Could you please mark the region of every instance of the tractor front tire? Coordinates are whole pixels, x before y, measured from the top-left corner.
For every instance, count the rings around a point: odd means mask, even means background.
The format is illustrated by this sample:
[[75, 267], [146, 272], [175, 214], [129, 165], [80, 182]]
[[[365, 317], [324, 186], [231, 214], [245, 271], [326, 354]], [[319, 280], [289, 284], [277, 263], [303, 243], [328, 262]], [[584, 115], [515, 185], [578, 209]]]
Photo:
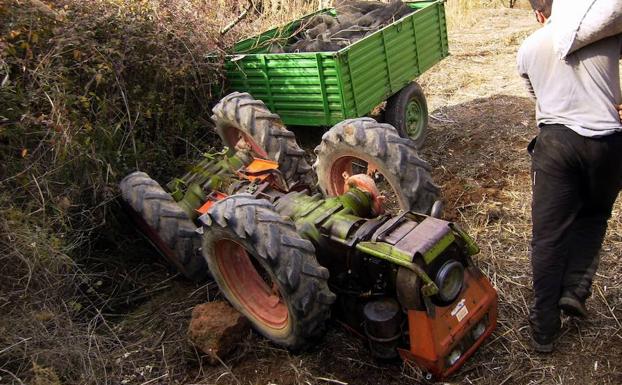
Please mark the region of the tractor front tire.
[[330, 307], [336, 296], [329, 290], [327, 282], [329, 275], [328, 270], [317, 263], [313, 244], [299, 236], [292, 222], [280, 216], [269, 201], [257, 199], [247, 193], [229, 197], [216, 203], [201, 219], [205, 224], [202, 250], [214, 278], [223, 294], [235, 308], [247, 317], [258, 332], [275, 343], [293, 350], [302, 349], [314, 343], [325, 332], [325, 324], [330, 316]]
[[288, 130], [278, 115], [271, 112], [261, 100], [257, 100], [247, 93], [233, 92], [222, 99], [213, 109], [212, 119], [215, 123], [216, 129], [224, 144], [230, 148], [232, 153], [241, 139], [247, 144], [254, 156], [275, 161], [279, 164], [279, 169], [289, 183], [301, 182], [310, 186], [314, 184], [311, 168], [305, 158], [305, 151], [300, 148], [296, 141], [295, 134]]
[[344, 171], [350, 174], [354, 164], [366, 162], [368, 169], [377, 170], [389, 184], [398, 201], [401, 210], [429, 214], [440, 195], [440, 188], [433, 183], [430, 173], [431, 168], [429, 164], [418, 156], [417, 149], [411, 140], [399, 136], [395, 128], [387, 124], [382, 124], [370, 118], [358, 118], [344, 121], [333, 127], [323, 135], [321, 143], [316, 148], [317, 160], [313, 166], [318, 176], [319, 187], [325, 195], [334, 196], [343, 194], [345, 190], [343, 175]]
[[184, 211], [164, 189], [145, 172], [134, 172], [123, 179], [120, 184], [123, 202], [128, 206], [131, 215], [143, 233], [157, 250], [186, 277], [197, 282], [204, 280], [208, 275], [207, 265], [199, 250], [201, 242], [200, 234], [196, 232], [197, 227]]

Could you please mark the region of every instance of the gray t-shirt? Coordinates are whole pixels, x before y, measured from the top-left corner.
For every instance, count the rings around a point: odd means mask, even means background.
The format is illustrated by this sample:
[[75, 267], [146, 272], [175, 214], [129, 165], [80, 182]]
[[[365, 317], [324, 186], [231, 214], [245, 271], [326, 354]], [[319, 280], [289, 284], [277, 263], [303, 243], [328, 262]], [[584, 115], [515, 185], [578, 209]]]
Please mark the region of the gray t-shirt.
[[599, 41], [570, 54], [565, 60], [561, 60], [554, 54], [551, 23], [549, 22], [526, 39], [518, 51], [518, 70], [521, 76], [526, 79], [529, 90], [536, 99], [536, 117], [539, 128], [545, 124], [561, 124], [586, 137], [600, 137], [622, 131], [622, 124], [615, 106], [622, 103], [619, 62], [622, 50], [622, 36], [616, 36]]

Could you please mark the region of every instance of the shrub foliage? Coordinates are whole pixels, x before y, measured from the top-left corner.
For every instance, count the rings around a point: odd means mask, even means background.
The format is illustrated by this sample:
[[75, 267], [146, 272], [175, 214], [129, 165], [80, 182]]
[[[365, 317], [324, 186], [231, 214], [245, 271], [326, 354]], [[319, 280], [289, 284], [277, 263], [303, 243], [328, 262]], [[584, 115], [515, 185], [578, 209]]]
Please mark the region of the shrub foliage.
[[0, 384], [47, 375], [47, 383], [96, 383], [112, 370], [105, 353], [115, 345], [115, 337], [100, 312], [109, 302], [102, 291], [102, 277], [110, 267], [91, 262], [102, 250], [116, 247], [105, 240], [122, 237], [129, 224], [117, 221], [115, 215], [118, 182], [127, 172], [138, 168], [164, 179], [180, 170], [216, 139], [209, 128], [209, 107], [222, 91], [219, 51], [224, 43], [214, 23], [217, 11], [207, 2], [187, 0], [94, 0], [90, 1], [64, 0], [52, 2], [0, 0], [0, 278]]

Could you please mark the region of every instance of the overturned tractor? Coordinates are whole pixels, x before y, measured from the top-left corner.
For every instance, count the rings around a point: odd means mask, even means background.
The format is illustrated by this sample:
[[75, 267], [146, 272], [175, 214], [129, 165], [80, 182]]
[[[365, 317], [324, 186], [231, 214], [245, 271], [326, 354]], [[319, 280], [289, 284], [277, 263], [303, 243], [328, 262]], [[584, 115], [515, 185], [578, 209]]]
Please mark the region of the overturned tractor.
[[245, 94], [230, 94], [214, 108], [214, 122], [229, 151], [209, 155], [182, 178], [169, 183], [167, 192], [143, 172], [132, 173], [121, 182], [122, 195], [136, 221], [158, 250], [189, 278], [202, 280], [209, 271], [227, 300], [250, 320], [257, 331], [277, 344], [297, 351], [317, 341], [324, 333], [327, 320], [332, 316], [368, 341], [372, 355], [381, 359], [401, 358], [414, 361], [434, 376], [443, 377], [455, 372], [495, 329], [497, 313], [497, 293], [470, 258], [479, 251], [473, 240], [455, 224], [439, 219], [438, 188], [432, 183], [427, 163], [420, 159], [411, 141], [400, 137], [394, 127], [366, 118], [344, 121], [327, 131], [316, 151], [315, 169], [321, 193], [313, 193], [314, 178], [293, 134], [260, 102]]

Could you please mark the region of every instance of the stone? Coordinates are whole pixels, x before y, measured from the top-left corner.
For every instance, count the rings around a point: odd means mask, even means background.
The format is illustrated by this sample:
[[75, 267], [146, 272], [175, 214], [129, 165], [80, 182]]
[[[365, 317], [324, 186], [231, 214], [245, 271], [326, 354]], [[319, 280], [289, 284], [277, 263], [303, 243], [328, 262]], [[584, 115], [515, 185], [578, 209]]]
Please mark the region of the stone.
[[241, 341], [248, 336], [250, 329], [250, 323], [248, 319], [224, 301], [215, 301], [198, 305], [192, 310], [192, 316], [188, 330], [188, 337], [192, 344], [207, 355], [208, 361], [213, 365], [217, 365], [234, 351]]

